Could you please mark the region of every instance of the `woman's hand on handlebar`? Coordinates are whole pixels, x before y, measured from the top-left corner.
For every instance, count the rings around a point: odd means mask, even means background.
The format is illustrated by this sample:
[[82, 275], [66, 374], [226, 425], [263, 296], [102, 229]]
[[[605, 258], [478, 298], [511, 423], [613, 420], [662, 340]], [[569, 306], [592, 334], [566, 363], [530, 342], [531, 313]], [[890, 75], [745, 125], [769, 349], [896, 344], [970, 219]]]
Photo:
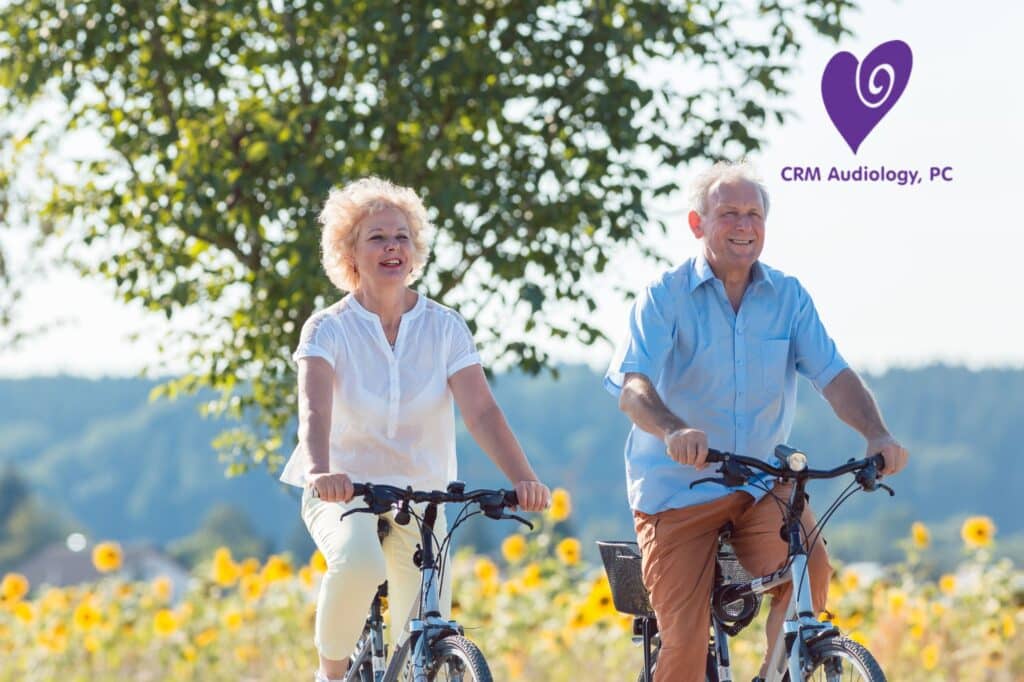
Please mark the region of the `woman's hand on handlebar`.
[[353, 483], [347, 474], [335, 472], [323, 472], [308, 474], [309, 485], [315, 496], [326, 502], [347, 502], [351, 500], [354, 494]]
[[527, 512], [539, 512], [545, 510], [550, 506], [551, 494], [547, 486], [539, 481], [533, 480], [518, 481], [514, 487], [519, 502], [517, 508]]
[[867, 457], [877, 454], [881, 454], [885, 461], [885, 466], [879, 473], [883, 475], [893, 475], [902, 470], [908, 464], [909, 453], [897, 440], [889, 435], [869, 440], [867, 446]]

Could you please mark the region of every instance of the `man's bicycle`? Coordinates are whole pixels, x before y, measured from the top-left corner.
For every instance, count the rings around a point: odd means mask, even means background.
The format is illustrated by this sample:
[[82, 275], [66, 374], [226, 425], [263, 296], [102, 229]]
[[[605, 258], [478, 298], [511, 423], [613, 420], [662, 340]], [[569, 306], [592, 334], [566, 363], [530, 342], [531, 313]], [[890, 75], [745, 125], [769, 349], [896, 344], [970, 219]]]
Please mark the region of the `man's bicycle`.
[[[344, 512], [341, 519], [355, 513], [383, 514], [395, 509], [394, 522], [404, 526], [415, 519], [420, 531], [421, 541], [412, 559], [421, 572], [421, 584], [417, 600], [418, 606], [408, 624], [409, 634], [388, 662], [383, 630], [382, 599], [388, 595], [386, 582], [379, 587], [371, 605], [363, 631], [350, 658], [350, 665], [344, 682], [493, 682], [486, 660], [477, 645], [465, 637], [463, 628], [454, 620], [442, 618], [439, 601], [440, 585], [445, 578], [445, 559], [452, 535], [457, 528], [470, 517], [480, 514], [492, 519], [512, 519], [533, 528], [527, 520], [504, 511], [518, 504], [516, 492], [501, 490], [466, 490], [463, 482], [451, 482], [445, 491], [422, 491], [385, 485], [354, 483], [355, 497], [362, 497], [366, 506]], [[433, 532], [439, 507], [443, 503], [463, 504], [444, 539], [439, 541]], [[392, 614], [394, 627], [400, 627], [402, 614]], [[421, 514], [411, 505], [427, 503]]]
[[[728, 682], [732, 680], [728, 641], [751, 622], [759, 610], [761, 594], [790, 581], [794, 584], [788, 612], [768, 666], [766, 682], [801, 680], [885, 682], [885, 675], [867, 648], [843, 636], [832, 622], [816, 619], [811, 602], [807, 555], [815, 542], [820, 541], [823, 527], [839, 507], [858, 490], [871, 492], [881, 488], [893, 495], [892, 489], [877, 480], [884, 461], [880, 454], [827, 470], [807, 469], [807, 455], [781, 444], [775, 453], [781, 465], [773, 466], [757, 459], [709, 449], [707, 463], [720, 463], [719, 477], [699, 479], [690, 486], [712, 482], [731, 488], [753, 483], [771, 493], [770, 483], [760, 474], [767, 474], [776, 481], [794, 483], [788, 500], [777, 499], [783, 510], [784, 522], [781, 531], [789, 546], [787, 559], [779, 570], [753, 580], [742, 568], [728, 543], [730, 527], [720, 529], [715, 584], [712, 593], [710, 633], [706, 669], [707, 682]], [[652, 682], [661, 643], [655, 617], [642, 582], [640, 554], [636, 542], [598, 542], [617, 610], [634, 615], [633, 638], [642, 644], [644, 665], [637, 682]], [[855, 479], [841, 492], [812, 529], [803, 529], [800, 521], [806, 502], [805, 487], [809, 480], [837, 478], [852, 473]]]

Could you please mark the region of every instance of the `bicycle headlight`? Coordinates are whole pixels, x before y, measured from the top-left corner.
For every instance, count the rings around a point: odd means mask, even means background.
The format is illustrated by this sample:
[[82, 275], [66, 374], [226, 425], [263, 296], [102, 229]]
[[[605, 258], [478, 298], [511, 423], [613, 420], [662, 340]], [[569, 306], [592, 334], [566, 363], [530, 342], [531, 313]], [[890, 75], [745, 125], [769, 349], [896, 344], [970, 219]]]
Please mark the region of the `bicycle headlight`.
[[787, 464], [790, 470], [796, 472], [802, 471], [807, 468], [807, 456], [803, 453], [798, 451], [790, 454], [787, 459]]

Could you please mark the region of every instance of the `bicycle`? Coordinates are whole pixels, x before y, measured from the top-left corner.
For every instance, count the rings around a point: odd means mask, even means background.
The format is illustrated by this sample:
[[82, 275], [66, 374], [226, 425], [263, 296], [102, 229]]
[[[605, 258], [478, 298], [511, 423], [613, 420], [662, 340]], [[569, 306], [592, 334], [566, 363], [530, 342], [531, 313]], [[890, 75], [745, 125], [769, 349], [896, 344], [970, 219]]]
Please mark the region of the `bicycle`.
[[[843, 636], [833, 623], [815, 617], [811, 601], [807, 559], [811, 546], [820, 539], [823, 527], [839, 507], [858, 490], [872, 492], [880, 488], [893, 495], [893, 490], [877, 480], [885, 462], [880, 454], [827, 470], [808, 469], [806, 454], [782, 444], [774, 452], [781, 466], [772, 466], [762, 460], [710, 449], [707, 463], [720, 463], [721, 478], [711, 477], [695, 480], [690, 487], [709, 482], [732, 488], [751, 483], [771, 493], [762, 472], [780, 482], [794, 482], [788, 501], [778, 500], [785, 514], [781, 533], [788, 545], [788, 556], [780, 569], [754, 579], [743, 570], [728, 543], [730, 527], [720, 529], [715, 580], [711, 598], [711, 623], [705, 675], [707, 682], [731, 682], [728, 640], [748, 625], [758, 613], [762, 594], [789, 581], [795, 583], [787, 613], [769, 664], [764, 682], [785, 682], [803, 680], [886, 682], [883, 671], [867, 648]], [[637, 682], [652, 682], [661, 644], [655, 616], [641, 578], [641, 558], [637, 543], [626, 541], [598, 541], [616, 609], [634, 616], [633, 637], [643, 647], [644, 665]], [[814, 527], [805, 533], [800, 520], [806, 502], [805, 487], [809, 480], [836, 478], [851, 473], [855, 478], [822, 515]], [[801, 538], [807, 537], [807, 548]]]
[[[380, 585], [372, 601], [363, 631], [349, 660], [350, 665], [343, 682], [492, 682], [492, 676], [485, 658], [477, 645], [464, 636], [464, 629], [456, 620], [444, 620], [440, 611], [440, 583], [444, 581], [445, 559], [452, 535], [458, 526], [473, 516], [480, 514], [492, 519], [513, 519], [533, 529], [530, 521], [504, 510], [519, 504], [515, 491], [481, 489], [466, 491], [464, 482], [456, 481], [449, 484], [446, 491], [417, 491], [409, 488], [363, 483], [354, 484], [355, 497], [362, 497], [366, 507], [345, 511], [340, 520], [354, 513], [369, 513], [380, 515], [395, 509], [394, 522], [404, 526], [415, 518], [419, 528], [421, 541], [412, 559], [421, 572], [421, 584], [417, 599], [418, 609], [408, 623], [409, 636], [401, 643], [389, 662], [383, 634], [382, 599], [387, 596], [387, 582]], [[444, 538], [439, 543], [433, 532], [439, 505], [445, 503], [459, 503], [463, 505]], [[411, 504], [427, 503], [421, 515]], [[468, 511], [473, 504], [480, 510]]]

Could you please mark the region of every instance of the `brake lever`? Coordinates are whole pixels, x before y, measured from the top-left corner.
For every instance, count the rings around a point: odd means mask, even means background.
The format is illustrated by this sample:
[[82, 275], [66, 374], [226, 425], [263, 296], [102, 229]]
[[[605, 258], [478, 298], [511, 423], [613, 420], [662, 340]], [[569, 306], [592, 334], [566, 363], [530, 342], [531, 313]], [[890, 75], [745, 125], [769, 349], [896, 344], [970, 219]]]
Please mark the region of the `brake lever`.
[[729, 487], [726, 482], [725, 478], [705, 477], [692, 482], [689, 484], [689, 488], [693, 489], [696, 485], [709, 482], [718, 484], [724, 487]]
[[533, 524], [524, 518], [514, 514], [510, 514], [504, 513], [499, 517], [502, 519], [509, 519], [517, 521], [527, 526], [531, 530], [535, 529], [534, 528]]
[[339, 517], [339, 522], [343, 521], [345, 518], [353, 514], [365, 512], [373, 512], [373, 509], [368, 506], [367, 507], [352, 509], [345, 512]]
[[895, 496], [895, 492], [894, 491], [891, 487], [887, 485], [882, 483], [877, 483], [878, 487], [883, 489], [887, 491], [888, 492], [890, 496]]

